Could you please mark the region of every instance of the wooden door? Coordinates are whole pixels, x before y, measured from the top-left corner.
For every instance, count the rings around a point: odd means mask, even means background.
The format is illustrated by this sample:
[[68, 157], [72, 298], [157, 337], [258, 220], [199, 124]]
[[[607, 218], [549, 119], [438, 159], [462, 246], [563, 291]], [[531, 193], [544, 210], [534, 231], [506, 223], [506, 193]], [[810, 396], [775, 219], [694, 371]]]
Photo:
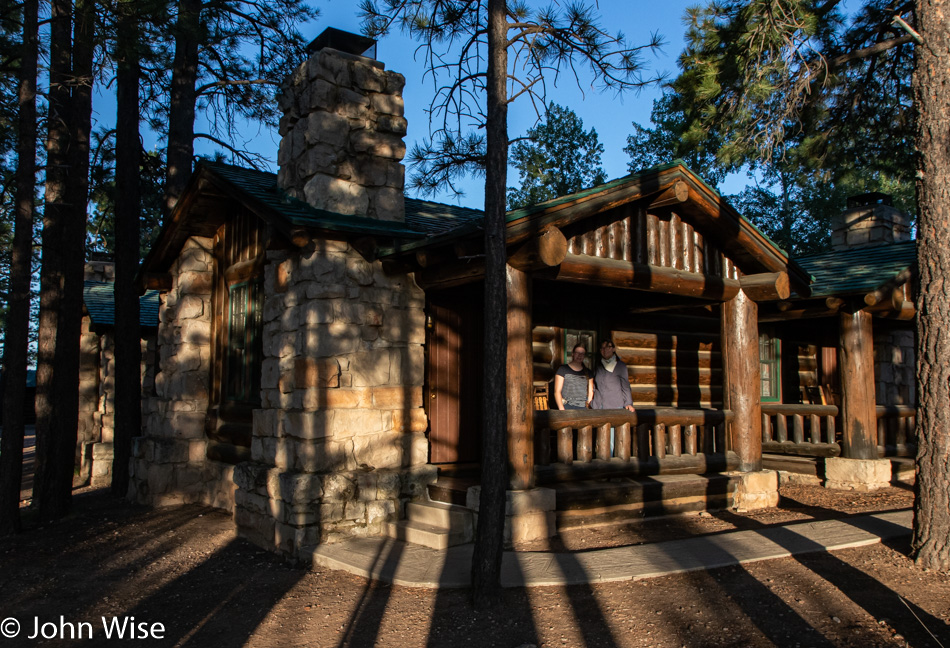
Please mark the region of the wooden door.
[[480, 459], [481, 393], [481, 314], [477, 306], [480, 300], [437, 297], [430, 297], [428, 310], [432, 325], [428, 332], [428, 402], [430, 425], [430, 462], [434, 464], [445, 463], [474, 463]]

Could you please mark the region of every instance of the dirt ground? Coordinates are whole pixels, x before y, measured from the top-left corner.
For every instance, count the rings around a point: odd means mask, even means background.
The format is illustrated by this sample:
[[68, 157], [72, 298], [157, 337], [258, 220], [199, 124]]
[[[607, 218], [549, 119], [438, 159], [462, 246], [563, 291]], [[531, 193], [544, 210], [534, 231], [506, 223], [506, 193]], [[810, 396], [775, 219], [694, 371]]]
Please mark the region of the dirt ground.
[[[950, 577], [916, 569], [908, 557], [908, 541], [633, 582], [505, 590], [491, 611], [473, 612], [466, 591], [434, 591], [382, 585], [340, 572], [294, 565], [236, 538], [228, 515], [198, 506], [153, 510], [134, 506], [99, 491], [78, 493], [71, 518], [0, 541], [0, 631], [9, 630], [8, 619], [17, 619], [23, 631], [14, 639], [0, 637], [0, 646], [124, 645], [209, 647], [256, 646], [495, 646], [506, 648], [533, 646], [855, 646], [950, 646]], [[576, 550], [666, 539], [701, 530], [707, 533], [840, 515], [847, 501], [850, 513], [907, 507], [913, 496], [901, 488], [851, 497], [813, 487], [785, 486], [781, 508], [741, 515], [729, 513], [650, 520], [619, 526], [582, 528], [566, 533], [554, 549]], [[162, 623], [165, 630], [162, 640], [106, 641], [100, 617], [133, 616], [136, 624]], [[37, 619], [58, 629], [60, 616], [69, 623], [90, 622], [93, 639], [29, 640]]]

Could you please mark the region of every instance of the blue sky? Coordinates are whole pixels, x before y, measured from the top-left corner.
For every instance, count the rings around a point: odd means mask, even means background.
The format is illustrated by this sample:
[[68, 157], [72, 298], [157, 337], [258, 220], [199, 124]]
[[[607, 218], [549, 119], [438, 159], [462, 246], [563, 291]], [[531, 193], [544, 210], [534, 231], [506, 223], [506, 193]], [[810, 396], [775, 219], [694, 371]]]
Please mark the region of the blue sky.
[[[583, 120], [586, 128], [595, 127], [604, 146], [603, 165], [610, 179], [625, 175], [628, 158], [623, 151], [633, 120], [647, 125], [653, 99], [660, 95], [659, 87], [649, 87], [638, 93], [629, 93], [619, 98], [612, 93], [600, 94], [591, 85], [591, 79], [582, 79], [579, 85], [570, 74], [561, 78], [556, 86], [549, 85], [548, 100], [571, 107]], [[622, 31], [631, 46], [649, 42], [651, 33], [658, 32], [666, 43], [660, 50], [643, 54], [644, 76], [661, 72], [672, 78], [677, 73], [676, 60], [684, 45], [684, 14], [687, 7], [696, 4], [695, 0], [668, 0], [664, 2], [634, 2], [619, 0], [601, 0], [598, 4], [603, 24], [611, 32]], [[408, 146], [429, 134], [429, 119], [425, 111], [433, 95], [432, 83], [423, 79], [425, 67], [421, 56], [414, 56], [418, 44], [397, 32], [381, 39], [378, 44], [377, 57], [388, 69], [403, 73], [407, 81], [404, 93], [408, 131], [406, 141]], [[360, 26], [357, 4], [351, 0], [328, 0], [316, 3], [322, 13], [317, 21], [304, 31], [306, 38], [314, 37], [328, 26], [359, 33]], [[266, 157], [275, 169], [278, 140], [277, 133], [255, 127], [240, 134], [237, 139], [249, 140], [249, 146]], [[509, 137], [520, 135], [536, 122], [535, 112], [528, 100], [518, 100], [509, 109]], [[466, 195], [458, 201], [446, 195], [436, 199], [478, 208], [482, 207], [482, 179], [474, 179], [464, 184]], [[723, 189], [729, 193], [740, 190], [746, 181], [741, 177], [727, 182]], [[214, 151], [212, 146], [199, 142], [198, 153], [209, 154]], [[517, 174], [509, 169], [509, 186], [517, 180]]]

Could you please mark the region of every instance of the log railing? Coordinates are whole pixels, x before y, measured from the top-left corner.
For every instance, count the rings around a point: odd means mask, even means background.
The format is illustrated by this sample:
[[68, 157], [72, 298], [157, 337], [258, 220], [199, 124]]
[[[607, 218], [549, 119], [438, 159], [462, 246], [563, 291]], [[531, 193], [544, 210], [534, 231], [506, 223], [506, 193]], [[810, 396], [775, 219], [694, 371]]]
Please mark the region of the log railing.
[[916, 408], [910, 406], [894, 405], [894, 406], [877, 406], [877, 434], [878, 454], [883, 457], [892, 456], [916, 456]]
[[763, 452], [818, 457], [840, 456], [841, 450], [836, 438], [835, 418], [838, 414], [837, 406], [829, 405], [765, 403], [761, 405], [762, 415], [762, 424]]
[[[644, 408], [631, 412], [623, 410], [544, 410], [535, 412], [536, 448], [536, 462], [539, 482], [584, 479], [613, 475], [684, 474], [733, 469], [739, 464], [735, 453], [726, 452], [726, 430], [734, 415], [728, 410], [657, 408]], [[615, 430], [614, 448], [611, 453], [611, 427]]]

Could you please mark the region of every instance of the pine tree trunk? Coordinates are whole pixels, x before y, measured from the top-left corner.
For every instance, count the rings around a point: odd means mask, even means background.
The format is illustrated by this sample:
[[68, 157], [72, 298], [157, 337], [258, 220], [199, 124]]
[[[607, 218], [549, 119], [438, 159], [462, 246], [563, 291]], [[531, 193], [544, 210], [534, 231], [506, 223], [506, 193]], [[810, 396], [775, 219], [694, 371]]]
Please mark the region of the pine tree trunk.
[[[35, 500], [41, 520], [61, 518], [69, 512], [74, 469], [77, 461], [79, 350], [82, 310], [82, 297], [92, 100], [94, 37], [94, 0], [82, 0], [76, 5], [75, 36], [71, 51], [72, 64], [66, 88], [64, 100], [57, 102], [55, 119], [53, 113], [53, 84], [63, 85], [53, 73], [51, 63], [50, 140], [54, 129], [65, 129], [65, 138], [56, 142], [55, 163], [64, 163], [63, 177], [57, 178], [53, 205], [49, 202], [50, 190], [48, 185], [43, 240], [43, 273], [48, 261], [54, 264], [55, 276], [49, 278], [46, 287], [54, 292], [56, 305], [55, 325], [51, 327], [51, 300], [47, 299], [47, 337], [39, 360], [56, 366], [54, 370], [47, 366], [42, 409], [43, 426], [47, 439], [42, 483], [35, 478]], [[60, 37], [66, 48], [65, 60], [69, 60], [69, 3], [57, 0], [54, 5], [54, 23], [64, 11], [67, 34], [59, 34], [61, 23], [52, 27], [56, 32], [56, 58], [60, 57]], [[40, 410], [39, 404], [37, 410], [37, 462], [39, 466]], [[41, 274], [41, 344], [43, 340], [43, 280]], [[40, 390], [40, 372], [38, 367], [37, 385], [38, 401]], [[55, 164], [48, 159], [47, 177]], [[52, 232], [46, 232], [47, 221], [52, 223]], [[51, 33], [51, 58], [54, 47]], [[60, 149], [64, 140], [69, 147]], [[51, 205], [54, 213], [49, 215]]]
[[33, 506], [39, 511], [41, 519], [53, 519], [63, 506], [57, 495], [61, 490], [57, 458], [59, 423], [63, 420], [58, 409], [60, 375], [65, 369], [58, 364], [57, 343], [64, 295], [67, 222], [70, 212], [67, 202], [67, 171], [69, 162], [70, 126], [72, 120], [69, 84], [71, 45], [71, 0], [53, 0], [51, 4], [48, 109], [47, 160], [42, 241], [42, 258], [37, 358], [36, 423], [36, 452], [33, 497]]
[[165, 190], [164, 217], [167, 219], [184, 189], [192, 171], [193, 148], [200, 17], [202, 0], [178, 0], [178, 19], [175, 30], [175, 53], [173, 62], [168, 131], [167, 156], [167, 170]]
[[913, 549], [918, 566], [943, 571], [950, 570], [950, 421], [950, 293], [947, 286], [946, 272], [950, 265], [950, 116], [950, 36], [946, 27], [950, 14], [950, 4], [945, 0], [918, 0], [916, 13], [917, 26], [924, 43], [917, 48], [914, 80], [916, 109], [918, 114], [917, 152], [917, 194], [919, 210], [917, 240], [919, 274], [917, 379], [918, 397], [918, 449]]
[[33, 218], [36, 164], [36, 88], [38, 45], [38, 0], [25, 0], [23, 4], [23, 38], [18, 91], [18, 129], [14, 235], [10, 269], [10, 289], [3, 355], [5, 386], [3, 397], [3, 434], [0, 449], [0, 534], [20, 532], [19, 502], [22, 473], [24, 430], [24, 408], [27, 374]]
[[485, 297], [483, 419], [481, 470], [481, 493], [472, 568], [473, 601], [476, 607], [483, 607], [495, 601], [500, 588], [506, 489], [508, 483], [506, 377], [507, 351], [507, 325], [505, 211], [508, 138], [506, 81], [507, 61], [507, 21], [505, 0], [488, 0], [487, 157], [485, 191]]
[[134, 279], [138, 269], [139, 253], [139, 175], [141, 155], [139, 140], [139, 67], [137, 49], [137, 17], [133, 0], [125, 0], [119, 3], [117, 55], [118, 66], [117, 81], [115, 246], [115, 321], [117, 334], [115, 338], [115, 413], [112, 493], [124, 497], [128, 491], [129, 469], [133, 437], [139, 435], [141, 426], [141, 350], [139, 324], [139, 299]]

